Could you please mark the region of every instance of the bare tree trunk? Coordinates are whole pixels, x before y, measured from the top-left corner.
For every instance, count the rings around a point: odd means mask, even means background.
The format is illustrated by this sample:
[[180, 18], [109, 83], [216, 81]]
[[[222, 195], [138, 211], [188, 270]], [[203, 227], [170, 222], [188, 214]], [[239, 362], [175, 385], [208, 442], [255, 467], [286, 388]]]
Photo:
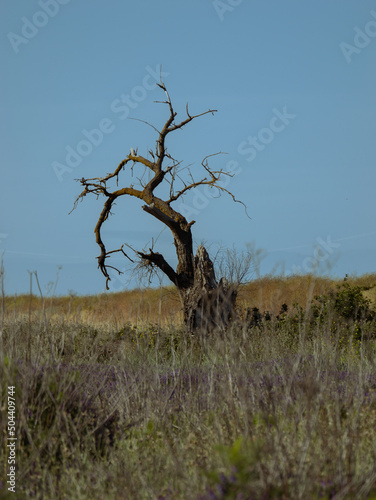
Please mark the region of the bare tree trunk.
[[222, 277], [218, 284], [215, 277], [213, 265], [205, 248], [200, 245], [197, 251], [194, 261], [194, 281], [192, 285], [183, 292], [184, 314], [184, 319], [188, 330], [193, 333], [199, 332], [204, 333], [211, 333], [215, 331], [226, 329], [234, 315], [234, 311], [237, 294], [236, 290]]

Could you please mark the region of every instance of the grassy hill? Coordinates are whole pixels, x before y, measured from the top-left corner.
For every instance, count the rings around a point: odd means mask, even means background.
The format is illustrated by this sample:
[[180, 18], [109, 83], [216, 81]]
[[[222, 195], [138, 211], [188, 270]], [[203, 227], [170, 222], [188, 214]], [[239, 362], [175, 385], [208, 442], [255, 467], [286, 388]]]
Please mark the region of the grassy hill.
[[[6, 492], [10, 450], [5, 446], [0, 447], [0, 499], [25, 498], [94, 500], [131, 499], [187, 500], [276, 499], [376, 499], [376, 315], [364, 306], [364, 295], [372, 299], [375, 310], [376, 274], [341, 281], [303, 276], [287, 278], [265, 277], [242, 287], [239, 296], [239, 315], [244, 316], [248, 308], [269, 311], [274, 317], [255, 324], [238, 321], [227, 331], [212, 335], [188, 335], [179, 324], [181, 316], [178, 296], [173, 288], [148, 289], [81, 297], [73, 296], [41, 299], [34, 296], [6, 297], [2, 304], [0, 331], [0, 424], [4, 437], [16, 435], [16, 493]], [[309, 310], [306, 306], [315, 295], [328, 295], [332, 289], [337, 301], [324, 299]], [[288, 312], [279, 314], [282, 304], [286, 304]]]
[[[45, 307], [48, 312], [49, 317], [57, 318], [63, 315], [71, 320], [91, 324], [100, 323], [121, 324], [128, 321], [133, 324], [144, 323], [155, 323], [163, 325], [178, 324], [182, 319], [179, 296], [175, 287], [164, 287], [159, 289], [149, 288], [87, 296], [68, 296], [45, 298]], [[330, 290], [335, 291], [344, 280], [335, 280], [328, 277], [317, 277], [308, 275], [284, 278], [268, 276], [257, 279], [246, 285], [240, 287], [238, 299], [239, 314], [243, 314], [248, 307], [256, 307], [261, 311], [268, 311], [274, 315], [278, 314], [282, 304], [287, 304], [289, 312], [293, 309], [293, 304], [299, 304], [304, 310], [311, 299], [316, 295], [327, 294]], [[5, 310], [7, 314], [28, 314], [30, 310], [34, 312], [42, 311], [43, 306], [41, 298], [37, 296], [22, 295], [6, 297], [5, 302]], [[364, 288], [363, 295], [370, 300], [372, 304], [376, 307], [376, 274], [369, 274], [359, 277], [348, 277], [348, 283]]]

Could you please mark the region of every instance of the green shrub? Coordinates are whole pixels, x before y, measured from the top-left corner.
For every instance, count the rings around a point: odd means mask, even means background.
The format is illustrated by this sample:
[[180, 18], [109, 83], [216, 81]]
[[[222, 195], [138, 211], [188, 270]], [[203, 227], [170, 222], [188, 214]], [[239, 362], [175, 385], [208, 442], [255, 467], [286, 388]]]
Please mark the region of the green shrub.
[[350, 284], [345, 277], [344, 283], [337, 286], [338, 290], [334, 299], [334, 310], [342, 317], [347, 320], [359, 321], [364, 319], [369, 320], [373, 319], [373, 314], [370, 308], [370, 301], [363, 296], [362, 292], [363, 288], [359, 286], [350, 285]]

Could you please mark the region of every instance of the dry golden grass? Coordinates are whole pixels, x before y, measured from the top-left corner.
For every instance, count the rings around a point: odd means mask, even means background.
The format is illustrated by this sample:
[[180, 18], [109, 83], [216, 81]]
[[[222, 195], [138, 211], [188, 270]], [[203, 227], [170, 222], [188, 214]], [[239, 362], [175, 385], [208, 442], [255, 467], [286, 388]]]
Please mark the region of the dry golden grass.
[[[107, 324], [122, 324], [129, 322], [133, 324], [146, 323], [157, 323], [162, 325], [174, 323], [182, 319], [179, 297], [177, 291], [172, 286], [158, 289], [149, 288], [113, 293], [107, 293], [88, 296], [66, 296], [45, 298], [45, 309], [50, 319], [65, 317], [68, 321], [102, 325]], [[43, 308], [42, 301], [39, 297], [34, 296], [30, 299], [29, 294], [15, 297], [10, 296], [5, 298], [5, 311], [7, 316], [16, 315], [41, 312]]]
[[[304, 308], [305, 308], [315, 295], [329, 294], [327, 292], [337, 290], [337, 286], [344, 282], [341, 280], [335, 280], [328, 277], [317, 277], [311, 275], [295, 276], [284, 278], [268, 276], [262, 278], [254, 281], [242, 287], [239, 294], [238, 305], [257, 307], [262, 311], [268, 311], [274, 314], [278, 314], [283, 303], [287, 304], [290, 311], [295, 303]], [[348, 281], [351, 285], [365, 287], [371, 288], [363, 292], [366, 297], [369, 298], [374, 306], [376, 305], [376, 274], [368, 274], [360, 277], [349, 277]]]
[[[113, 293], [101, 294], [89, 296], [68, 296], [45, 298], [45, 307], [49, 317], [57, 318], [63, 315], [71, 320], [91, 324], [117, 324], [121, 325], [128, 321], [133, 324], [148, 323], [153, 323], [161, 325], [176, 324], [182, 321], [181, 305], [177, 290], [173, 287], [165, 287], [157, 289], [149, 288]], [[315, 295], [327, 294], [331, 290], [336, 291], [337, 285], [341, 284], [344, 280], [334, 280], [328, 277], [317, 277], [309, 275], [284, 278], [268, 276], [263, 277], [240, 287], [238, 301], [239, 310], [243, 311], [248, 307], [256, 307], [262, 311], [268, 311], [273, 314], [278, 314], [283, 303], [291, 310], [295, 302], [304, 308]], [[22, 295], [17, 297], [6, 297], [5, 304], [6, 315], [28, 314], [30, 309], [33, 313], [42, 310], [42, 300], [35, 296]], [[372, 305], [376, 307], [376, 274], [368, 274], [358, 277], [349, 277], [348, 282], [353, 285], [369, 288], [363, 292], [365, 297], [371, 300]]]

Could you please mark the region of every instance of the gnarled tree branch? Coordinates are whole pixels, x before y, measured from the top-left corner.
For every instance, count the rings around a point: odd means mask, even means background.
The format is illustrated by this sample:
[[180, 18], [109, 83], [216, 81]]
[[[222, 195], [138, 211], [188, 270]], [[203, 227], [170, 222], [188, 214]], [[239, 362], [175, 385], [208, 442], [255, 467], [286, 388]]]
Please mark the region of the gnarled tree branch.
[[[208, 186], [230, 195], [235, 202], [242, 203], [226, 188], [220, 185], [224, 176], [234, 175], [222, 169], [214, 170], [209, 167], [208, 160], [212, 155], [207, 156], [200, 162], [205, 172], [201, 180], [195, 180], [189, 167], [184, 167], [167, 152], [166, 139], [169, 134], [182, 128], [196, 118], [209, 114], [214, 114], [217, 110], [210, 109], [202, 113], [191, 115], [186, 105], [186, 118], [178, 123], [174, 122], [177, 114], [174, 110], [169, 94], [162, 80], [158, 85], [165, 94], [167, 99], [161, 103], [168, 105], [169, 115], [161, 130], [147, 122], [158, 134], [154, 150], [149, 150], [146, 158], [132, 148], [129, 155], [121, 161], [115, 170], [103, 177], [83, 178], [79, 180], [83, 190], [74, 202], [73, 211], [86, 195], [104, 196], [105, 201], [94, 230], [96, 242], [100, 248], [100, 254], [97, 258], [99, 268], [105, 277], [107, 290], [111, 279], [109, 272], [111, 270], [121, 273], [116, 267], [108, 264], [108, 259], [115, 253], [120, 253], [133, 262], [123, 249], [124, 245], [117, 249], [108, 251], [102, 238], [101, 231], [104, 223], [108, 219], [115, 201], [122, 196], [130, 196], [146, 202], [142, 209], [170, 229], [173, 236], [178, 263], [175, 271], [163, 255], [150, 248], [149, 252], [133, 250], [140, 260], [140, 265], [151, 270], [160, 269], [183, 294], [185, 303], [184, 308], [186, 318], [201, 317], [199, 313], [192, 315], [192, 305], [196, 300], [196, 306], [202, 305], [207, 288], [215, 290], [222, 281], [216, 282], [213, 266], [205, 249], [200, 247], [195, 259], [193, 252], [193, 242], [191, 229], [195, 221], [187, 221], [185, 217], [171, 206], [191, 190], [201, 186]], [[119, 187], [119, 178], [126, 169], [133, 176], [134, 169], [140, 166], [144, 169], [136, 179], [136, 187], [132, 184]], [[209, 308], [211, 310], [223, 302], [223, 297], [236, 297], [221, 285], [221, 292], [207, 295], [213, 302]], [[156, 195], [156, 190], [165, 180], [169, 185], [169, 194], [164, 198]], [[149, 178], [145, 179], [145, 172], [149, 172]], [[184, 180], [183, 172], [188, 174]], [[116, 180], [116, 187], [112, 185]]]

